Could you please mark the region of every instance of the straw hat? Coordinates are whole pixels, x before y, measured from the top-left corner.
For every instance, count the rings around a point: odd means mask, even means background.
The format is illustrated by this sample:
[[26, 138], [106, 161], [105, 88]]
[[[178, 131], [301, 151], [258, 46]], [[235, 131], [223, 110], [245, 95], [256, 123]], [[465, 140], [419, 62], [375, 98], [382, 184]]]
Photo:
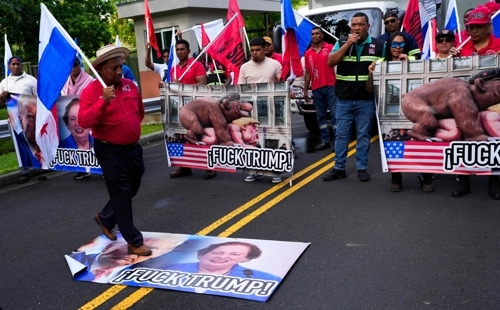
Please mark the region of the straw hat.
[[114, 58], [121, 57], [122, 59], [126, 58], [129, 54], [130, 51], [126, 48], [122, 47], [118, 47], [112, 44], [109, 44], [99, 49], [96, 53], [96, 57], [97, 57], [92, 63], [93, 67], [96, 68], [101, 63]]

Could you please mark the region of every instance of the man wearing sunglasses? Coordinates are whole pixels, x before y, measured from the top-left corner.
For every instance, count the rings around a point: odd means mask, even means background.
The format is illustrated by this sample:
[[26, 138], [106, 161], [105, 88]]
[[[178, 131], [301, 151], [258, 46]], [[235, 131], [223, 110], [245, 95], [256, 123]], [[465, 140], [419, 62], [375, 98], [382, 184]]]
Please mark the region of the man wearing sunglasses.
[[[379, 39], [387, 41], [390, 36], [394, 33], [400, 31], [401, 27], [400, 18], [399, 20], [398, 13], [396, 10], [393, 9], [386, 12], [384, 16], [385, 33], [380, 36]], [[416, 59], [420, 59], [421, 52], [416, 41], [414, 37], [407, 32], [401, 31], [405, 37], [405, 41], [409, 48], [408, 56], [412, 56]]]

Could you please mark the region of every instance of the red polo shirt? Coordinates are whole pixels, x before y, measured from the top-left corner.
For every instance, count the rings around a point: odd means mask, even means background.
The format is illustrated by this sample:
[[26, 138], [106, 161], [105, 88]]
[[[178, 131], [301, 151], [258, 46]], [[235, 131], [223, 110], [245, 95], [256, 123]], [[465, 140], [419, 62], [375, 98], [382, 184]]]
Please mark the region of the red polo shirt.
[[312, 46], [306, 51], [304, 55], [305, 59], [305, 65], [306, 69], [309, 73], [311, 82], [311, 91], [325, 86], [335, 86], [336, 80], [336, 76], [335, 71], [333, 67], [328, 66], [327, 62], [328, 60], [328, 56], [334, 46], [323, 41], [320, 50], [316, 51]]
[[92, 128], [92, 137], [114, 144], [125, 145], [137, 142], [140, 137], [141, 128], [140, 125], [145, 113], [141, 95], [136, 85], [131, 81], [127, 79], [121, 79], [121, 82], [115, 86], [115, 98], [106, 103], [102, 97], [103, 87], [98, 80], [91, 82], [83, 91], [80, 97], [80, 105], [78, 117], [78, 124], [84, 128]]
[[[197, 84], [196, 77], [199, 76], [205, 76], [206, 73], [203, 65], [201, 62], [197, 61], [193, 58], [189, 58], [184, 66], [181, 67], [178, 63], [174, 68], [172, 68], [170, 73], [171, 75], [171, 80], [177, 80], [181, 78], [180, 83], [183, 84]], [[194, 62], [196, 63], [191, 67], [189, 71], [187, 71], [188, 67]], [[182, 76], [186, 71], [188, 72], [182, 77]]]
[[490, 34], [489, 38], [489, 42], [487, 46], [479, 50], [475, 50], [472, 40], [470, 40], [465, 44], [460, 52], [460, 56], [471, 56], [475, 54], [473, 53], [477, 53], [477, 55], [493, 55], [500, 51], [500, 39], [496, 38], [493, 34]]

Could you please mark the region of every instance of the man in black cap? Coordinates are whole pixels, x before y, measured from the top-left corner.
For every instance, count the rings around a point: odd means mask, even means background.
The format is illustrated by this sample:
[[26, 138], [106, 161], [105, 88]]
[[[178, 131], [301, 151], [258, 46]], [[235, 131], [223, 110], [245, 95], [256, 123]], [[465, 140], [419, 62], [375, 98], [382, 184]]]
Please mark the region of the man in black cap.
[[[392, 9], [387, 11], [384, 15], [385, 33], [380, 36], [379, 39], [387, 41], [391, 34], [401, 30], [401, 22], [398, 13], [397, 9]], [[421, 51], [417, 43], [415, 38], [410, 34], [406, 32], [402, 31], [405, 38], [405, 42], [408, 44], [409, 48], [408, 56], [414, 56], [416, 60], [421, 58]]]

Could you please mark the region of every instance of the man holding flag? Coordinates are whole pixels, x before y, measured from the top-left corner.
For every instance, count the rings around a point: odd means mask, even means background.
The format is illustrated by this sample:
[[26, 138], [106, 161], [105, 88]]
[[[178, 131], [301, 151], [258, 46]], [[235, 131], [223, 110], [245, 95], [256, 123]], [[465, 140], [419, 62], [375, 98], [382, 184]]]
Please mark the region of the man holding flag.
[[[0, 82], [0, 107], [5, 106], [6, 102], [10, 97], [10, 93], [26, 95], [37, 95], [37, 80], [32, 76], [24, 73], [22, 59], [16, 55], [9, 58], [7, 63], [10, 74]], [[23, 165], [19, 169], [21, 175], [18, 181], [21, 185], [29, 180], [29, 166]], [[35, 110], [36, 112], [36, 105]]]

